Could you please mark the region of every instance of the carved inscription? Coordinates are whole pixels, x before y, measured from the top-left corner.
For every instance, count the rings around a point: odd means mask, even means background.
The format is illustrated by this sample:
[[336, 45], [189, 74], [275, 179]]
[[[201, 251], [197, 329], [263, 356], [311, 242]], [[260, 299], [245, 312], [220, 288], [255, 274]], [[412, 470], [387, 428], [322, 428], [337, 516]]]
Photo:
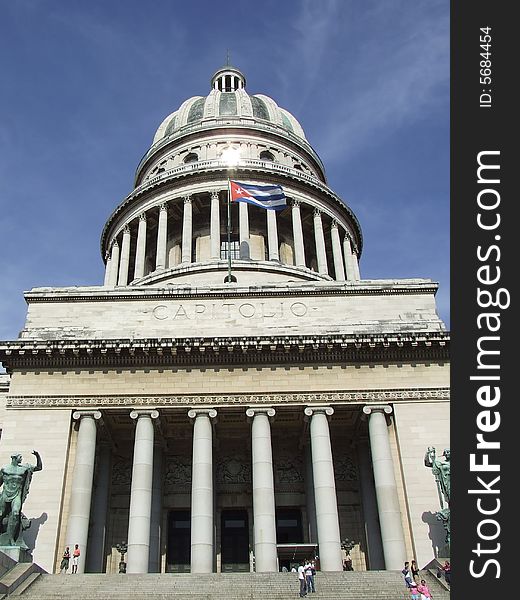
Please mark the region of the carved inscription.
[[155, 319], [160, 320], [202, 320], [259, 319], [272, 319], [277, 320], [295, 317], [300, 318], [305, 317], [309, 312], [309, 308], [305, 303], [298, 301], [293, 302], [281, 301], [275, 302], [218, 302], [180, 303], [162, 304], [155, 306], [152, 312]]

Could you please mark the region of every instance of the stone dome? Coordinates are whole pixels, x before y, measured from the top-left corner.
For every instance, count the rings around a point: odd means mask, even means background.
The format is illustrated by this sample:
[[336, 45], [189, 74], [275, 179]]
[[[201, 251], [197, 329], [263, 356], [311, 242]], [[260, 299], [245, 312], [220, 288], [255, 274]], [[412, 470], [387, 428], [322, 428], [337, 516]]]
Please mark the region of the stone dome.
[[226, 123], [236, 119], [261, 123], [270, 127], [278, 128], [305, 140], [305, 134], [298, 120], [288, 111], [280, 107], [272, 98], [261, 94], [249, 95], [245, 89], [246, 78], [237, 68], [230, 66], [226, 66], [216, 71], [211, 80], [211, 91], [208, 96], [195, 96], [188, 99], [175, 111], [167, 116], [158, 128], [153, 140], [153, 145], [173, 135], [207, 123], [213, 126]]

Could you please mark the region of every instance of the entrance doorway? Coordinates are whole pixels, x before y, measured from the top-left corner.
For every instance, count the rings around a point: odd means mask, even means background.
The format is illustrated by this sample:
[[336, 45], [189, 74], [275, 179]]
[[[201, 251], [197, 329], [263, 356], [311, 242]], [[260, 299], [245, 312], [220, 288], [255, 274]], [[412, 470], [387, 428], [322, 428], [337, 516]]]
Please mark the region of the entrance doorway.
[[221, 514], [221, 572], [249, 572], [249, 532], [248, 515], [247, 510], [223, 510]]
[[176, 510], [169, 512], [168, 519], [168, 535], [166, 571], [178, 573], [190, 573], [191, 535], [191, 515], [189, 510]]

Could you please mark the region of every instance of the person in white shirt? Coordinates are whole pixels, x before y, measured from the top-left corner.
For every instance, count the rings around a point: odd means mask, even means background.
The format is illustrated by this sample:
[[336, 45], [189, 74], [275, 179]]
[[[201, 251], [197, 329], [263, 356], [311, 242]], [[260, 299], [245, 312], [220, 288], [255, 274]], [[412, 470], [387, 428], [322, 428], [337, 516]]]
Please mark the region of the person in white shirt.
[[305, 570], [303, 562], [300, 562], [297, 572], [298, 572], [298, 576], [300, 585], [300, 594], [299, 592], [300, 597], [302, 597], [306, 596], [307, 592], [306, 585]]

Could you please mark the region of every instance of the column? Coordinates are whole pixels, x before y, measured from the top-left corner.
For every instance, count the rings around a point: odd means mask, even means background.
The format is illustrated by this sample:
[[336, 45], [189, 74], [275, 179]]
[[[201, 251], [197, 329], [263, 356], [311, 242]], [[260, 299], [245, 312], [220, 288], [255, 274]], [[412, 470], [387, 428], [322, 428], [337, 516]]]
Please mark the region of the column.
[[167, 233], [167, 203], [160, 204], [157, 237], [156, 262], [155, 270], [166, 269], [166, 255]]
[[306, 470], [305, 475], [305, 488], [307, 513], [308, 529], [309, 543], [318, 543], [316, 517], [316, 510], [314, 494], [314, 486], [313, 473], [312, 456], [310, 443], [305, 443], [305, 466]]
[[250, 259], [250, 234], [249, 229], [248, 208], [248, 204], [245, 202], [239, 202], [239, 230], [240, 252], [240, 259]]
[[192, 201], [191, 196], [186, 196], [184, 199], [183, 220], [182, 239], [182, 246], [181, 263], [192, 263]]
[[292, 206], [292, 213], [293, 235], [294, 242], [295, 264], [296, 266], [305, 267], [305, 256], [303, 238], [303, 234], [300, 210], [300, 201], [294, 200]]
[[407, 559], [403, 533], [401, 516], [394, 471], [387, 425], [385, 414], [392, 414], [392, 407], [387, 405], [364, 406], [363, 412], [369, 416], [369, 432], [374, 478], [385, 565], [387, 570], [400, 570]]
[[358, 442], [357, 451], [360, 479], [360, 486], [363, 515], [363, 520], [365, 524], [365, 533], [367, 545], [368, 563], [369, 570], [384, 570], [385, 566], [381, 541], [381, 533], [380, 529], [372, 470], [370, 462], [368, 439], [360, 439]]
[[160, 546], [161, 542], [162, 496], [163, 489], [162, 462], [163, 450], [161, 444], [155, 443], [154, 448], [153, 471], [152, 494], [150, 537], [149, 566], [148, 572], [153, 573], [157, 573], [161, 572], [161, 555]]
[[216, 260], [220, 260], [220, 248], [221, 244], [220, 235], [220, 210], [219, 195], [218, 191], [213, 191], [211, 194], [211, 204], [210, 227], [210, 237], [211, 259]]
[[72, 553], [75, 543], [79, 545], [81, 553], [77, 573], [84, 573], [87, 550], [89, 524], [93, 482], [97, 430], [95, 421], [101, 418], [101, 412], [94, 410], [81, 410], [73, 413], [73, 419], [79, 420], [79, 425], [72, 482], [67, 529], [66, 542]]
[[275, 513], [274, 479], [273, 470], [271, 434], [269, 418], [274, 417], [275, 411], [272, 407], [263, 408], [248, 408], [245, 413], [252, 421], [252, 465], [253, 487], [253, 515], [255, 564], [257, 572], [277, 572], [276, 522]]
[[310, 430], [314, 488], [320, 563], [322, 571], [342, 571], [342, 555], [333, 463], [329, 429], [327, 417], [332, 415], [334, 411], [330, 406], [305, 407], [305, 415], [310, 418]]
[[111, 257], [110, 252], [107, 252], [105, 256], [105, 260], [106, 260], [105, 266], [104, 287], [108, 287], [109, 285], [110, 276], [111, 272]]
[[130, 239], [131, 239], [129, 226], [125, 226], [123, 231], [122, 246], [121, 252], [119, 273], [118, 280], [118, 285], [123, 286], [127, 285], [128, 281], [129, 264], [130, 250]]
[[334, 220], [331, 226], [331, 240], [332, 244], [333, 258], [335, 274], [335, 281], [345, 281], [345, 273], [342, 254], [341, 243], [339, 234], [338, 223]]
[[139, 214], [139, 220], [137, 237], [135, 262], [134, 271], [134, 279], [138, 279], [143, 277], [145, 268], [146, 246], [147, 220], [146, 213]]
[[99, 443], [99, 449], [97, 463], [95, 488], [93, 493], [88, 550], [86, 569], [87, 573], [102, 573], [104, 570], [104, 558], [106, 527], [106, 521], [108, 506], [108, 496], [110, 485], [111, 447], [107, 441]]
[[267, 216], [267, 223], [268, 245], [268, 256], [270, 261], [274, 261], [279, 262], [279, 246], [277, 229], [276, 210], [269, 209], [266, 210]]
[[346, 276], [347, 280], [353, 280], [355, 281], [360, 279], [359, 268], [357, 262], [357, 257], [354, 253], [353, 248], [352, 241], [348, 233], [344, 237], [343, 247], [344, 251], [345, 261]]
[[111, 269], [109, 279], [109, 284], [107, 284], [111, 287], [115, 287], [117, 283], [117, 279], [119, 267], [119, 244], [115, 238], [112, 245], [111, 254]]
[[159, 415], [158, 410], [148, 409], [136, 409], [129, 414], [131, 418], [137, 420], [135, 434], [129, 514], [128, 537], [127, 573], [147, 573], [149, 562], [151, 506], [152, 498], [153, 463], [154, 441], [154, 427], [152, 419], [156, 419]]
[[217, 415], [217, 411], [213, 409], [204, 409], [191, 409], [188, 413], [189, 418], [194, 421], [193, 438], [191, 512], [191, 573], [213, 573], [214, 553], [213, 480], [212, 445], [212, 421]]
[[321, 274], [327, 275], [328, 271], [324, 235], [321, 215], [321, 211], [315, 208], [314, 213], [314, 228], [316, 248], [318, 269], [318, 273]]

